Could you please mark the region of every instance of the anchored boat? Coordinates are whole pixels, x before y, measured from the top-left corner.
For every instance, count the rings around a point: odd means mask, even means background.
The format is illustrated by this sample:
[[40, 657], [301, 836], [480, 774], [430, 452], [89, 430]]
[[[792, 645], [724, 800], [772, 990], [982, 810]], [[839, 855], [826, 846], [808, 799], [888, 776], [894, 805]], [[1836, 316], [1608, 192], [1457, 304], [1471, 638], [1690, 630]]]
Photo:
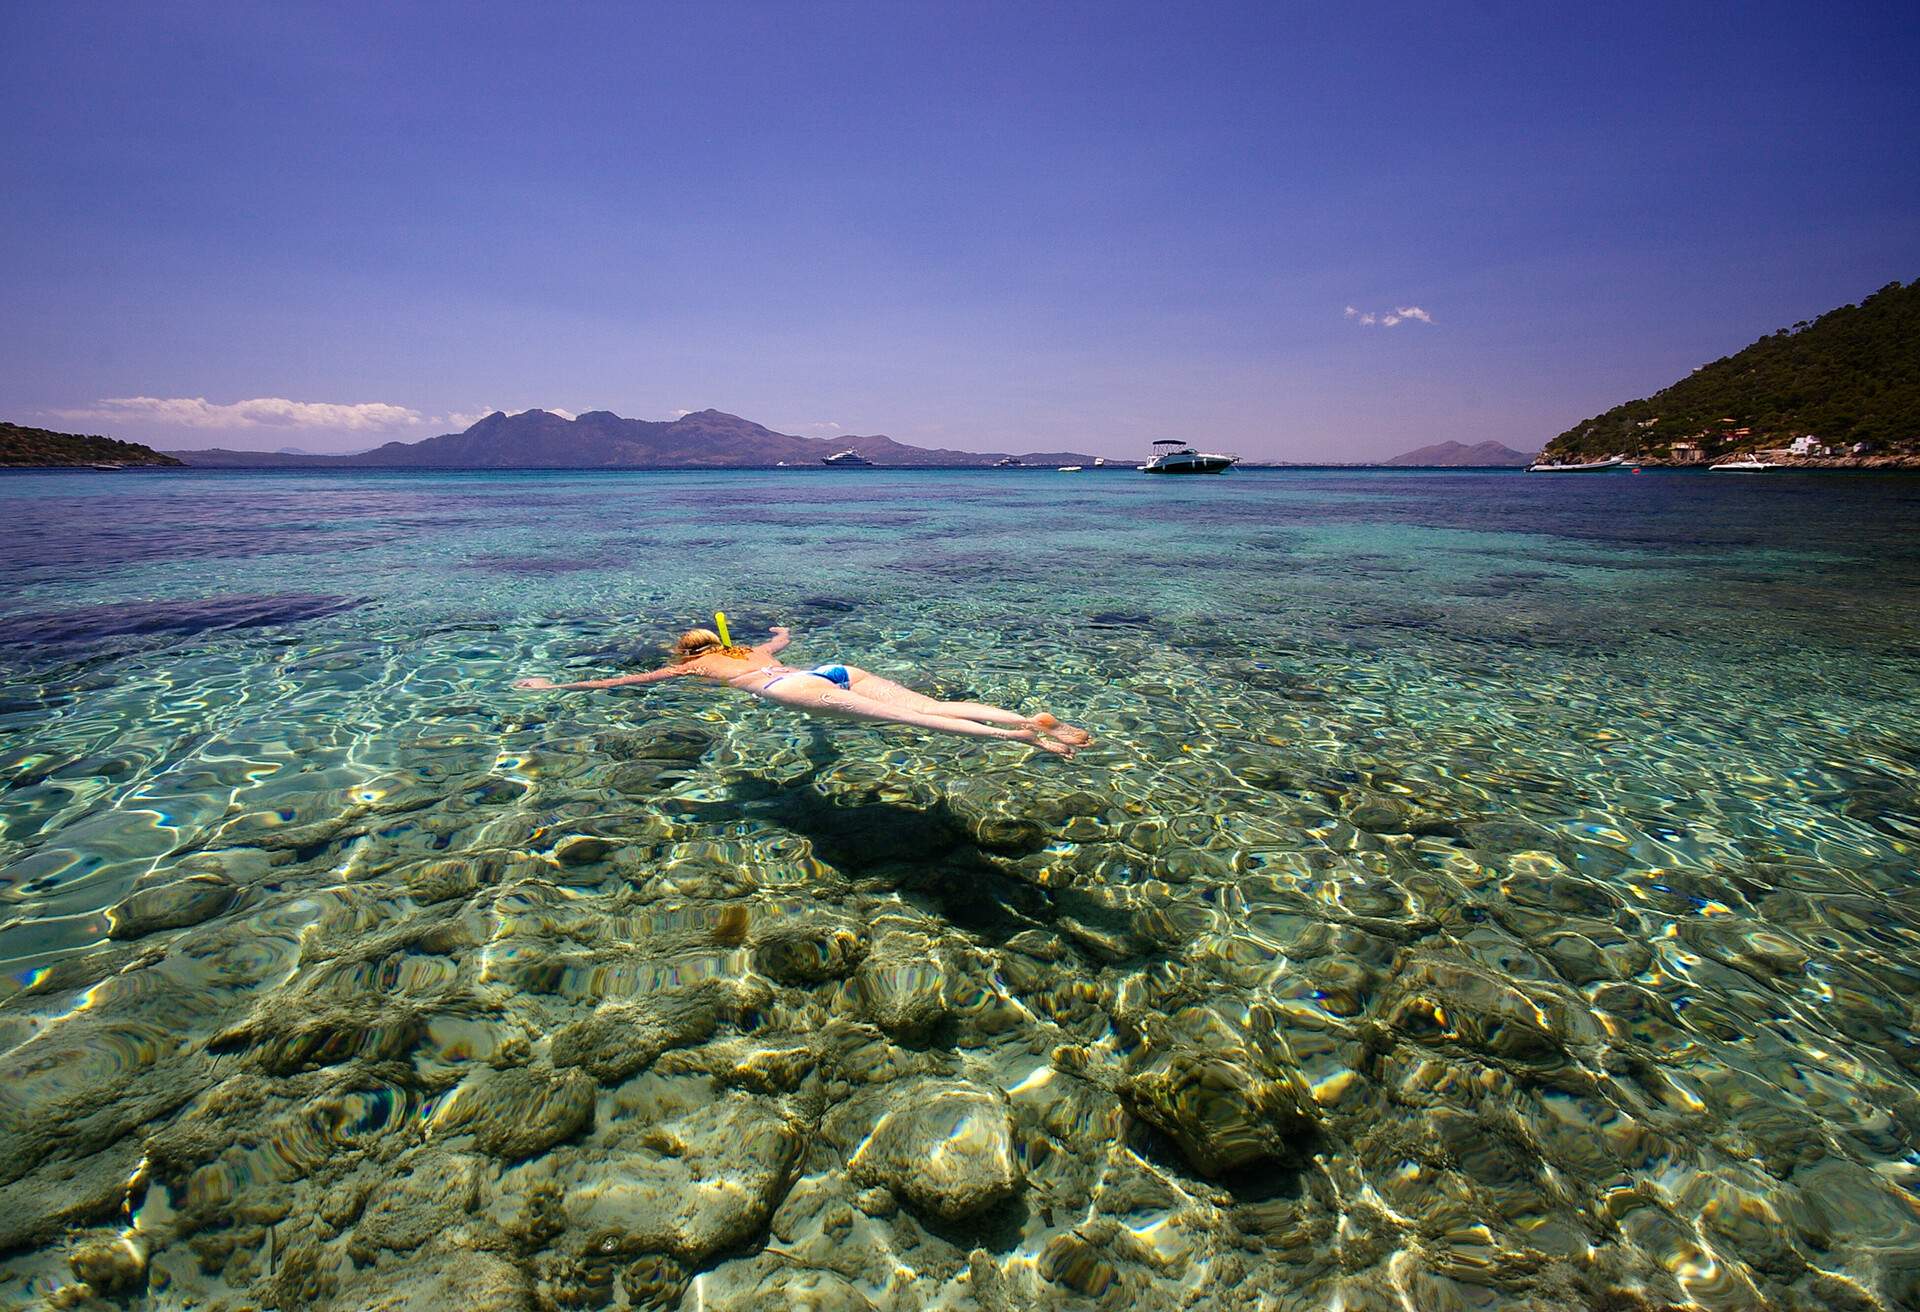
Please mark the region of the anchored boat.
[[1527, 473], [1582, 473], [1603, 472], [1621, 467], [1626, 463], [1624, 457], [1616, 455], [1599, 461], [1569, 463], [1563, 462], [1535, 462], [1527, 467]]
[[855, 449], [848, 449], [822, 459], [824, 465], [839, 467], [858, 467], [871, 466], [875, 463], [860, 456]]
[[1764, 472], [1779, 468], [1776, 464], [1764, 461], [1752, 456], [1725, 461], [1709, 466], [1709, 472]]
[[1221, 474], [1231, 468], [1240, 458], [1236, 455], [1197, 452], [1189, 443], [1179, 439], [1161, 439], [1153, 443], [1155, 451], [1149, 462], [1137, 467], [1142, 472], [1161, 474]]

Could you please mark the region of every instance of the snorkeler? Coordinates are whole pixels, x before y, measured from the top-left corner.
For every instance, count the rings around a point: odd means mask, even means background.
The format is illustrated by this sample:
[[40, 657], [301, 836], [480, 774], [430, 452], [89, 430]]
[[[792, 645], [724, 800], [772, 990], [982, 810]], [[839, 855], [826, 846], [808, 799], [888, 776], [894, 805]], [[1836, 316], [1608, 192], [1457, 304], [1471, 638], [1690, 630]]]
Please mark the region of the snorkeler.
[[646, 673], [563, 684], [536, 677], [517, 680], [514, 687], [532, 690], [585, 690], [644, 684], [686, 675], [729, 685], [812, 714], [907, 725], [957, 735], [1016, 740], [1069, 759], [1092, 735], [1045, 712], [1030, 716], [982, 703], [938, 701], [853, 665], [827, 664], [805, 670], [786, 666], [773, 659], [791, 640], [787, 627], [773, 627], [771, 640], [747, 649], [730, 645], [710, 629], [689, 629], [673, 645], [673, 664]]

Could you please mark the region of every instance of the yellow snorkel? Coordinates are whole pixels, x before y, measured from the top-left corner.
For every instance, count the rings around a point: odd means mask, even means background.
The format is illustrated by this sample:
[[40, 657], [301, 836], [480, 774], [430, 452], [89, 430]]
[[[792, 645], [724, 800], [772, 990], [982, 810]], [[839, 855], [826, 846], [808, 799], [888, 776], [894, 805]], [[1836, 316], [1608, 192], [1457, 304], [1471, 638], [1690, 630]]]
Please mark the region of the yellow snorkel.
[[726, 614], [717, 610], [714, 614], [715, 628], [721, 640], [722, 648], [727, 655], [739, 658], [747, 656], [751, 653], [746, 649], [735, 646], [732, 642]]

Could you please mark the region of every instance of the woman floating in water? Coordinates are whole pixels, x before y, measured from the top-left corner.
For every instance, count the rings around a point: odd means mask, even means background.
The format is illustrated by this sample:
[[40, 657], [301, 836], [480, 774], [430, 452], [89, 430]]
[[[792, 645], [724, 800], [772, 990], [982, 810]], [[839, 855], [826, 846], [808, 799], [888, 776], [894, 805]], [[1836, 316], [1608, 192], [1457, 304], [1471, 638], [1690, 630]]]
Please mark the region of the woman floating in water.
[[674, 644], [674, 663], [646, 673], [558, 685], [543, 678], [520, 679], [514, 686], [525, 689], [582, 690], [644, 684], [682, 676], [694, 676], [737, 687], [761, 697], [819, 715], [908, 725], [950, 734], [1016, 740], [1070, 759], [1092, 736], [1044, 712], [1029, 717], [1010, 710], [972, 702], [946, 702], [927, 697], [856, 666], [831, 664], [804, 670], [783, 665], [773, 658], [790, 643], [789, 629], [774, 626], [772, 639], [749, 649], [725, 644], [717, 633], [704, 629], [687, 630]]

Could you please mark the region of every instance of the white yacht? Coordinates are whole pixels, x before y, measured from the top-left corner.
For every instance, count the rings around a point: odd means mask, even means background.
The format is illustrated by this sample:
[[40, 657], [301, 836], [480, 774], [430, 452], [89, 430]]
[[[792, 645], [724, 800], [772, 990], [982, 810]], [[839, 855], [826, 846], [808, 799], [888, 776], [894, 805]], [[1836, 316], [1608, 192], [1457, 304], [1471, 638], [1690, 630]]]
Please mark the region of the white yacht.
[[1780, 468], [1775, 464], [1761, 460], [1753, 456], [1719, 462], [1709, 467], [1709, 472], [1762, 472]]
[[1084, 466], [1080, 465], [1059, 466], [1057, 472], [1083, 472]]
[[1579, 473], [1602, 472], [1622, 467], [1626, 462], [1623, 456], [1616, 455], [1603, 460], [1583, 462], [1547, 462], [1537, 461], [1527, 467], [1527, 473]]
[[1161, 439], [1154, 442], [1155, 451], [1149, 462], [1137, 467], [1142, 472], [1161, 474], [1221, 474], [1231, 468], [1240, 458], [1236, 455], [1198, 452], [1186, 441], [1179, 439]]
[[855, 449], [851, 448], [822, 459], [824, 465], [839, 467], [857, 467], [872, 466], [874, 462], [860, 456]]
[[1108, 463], [1104, 457], [1096, 457], [1093, 462], [1094, 468], [1103, 467]]
[[1024, 463], [1014, 455], [1007, 455], [994, 462], [992, 467], [996, 468], [1017, 467], [1024, 467]]

